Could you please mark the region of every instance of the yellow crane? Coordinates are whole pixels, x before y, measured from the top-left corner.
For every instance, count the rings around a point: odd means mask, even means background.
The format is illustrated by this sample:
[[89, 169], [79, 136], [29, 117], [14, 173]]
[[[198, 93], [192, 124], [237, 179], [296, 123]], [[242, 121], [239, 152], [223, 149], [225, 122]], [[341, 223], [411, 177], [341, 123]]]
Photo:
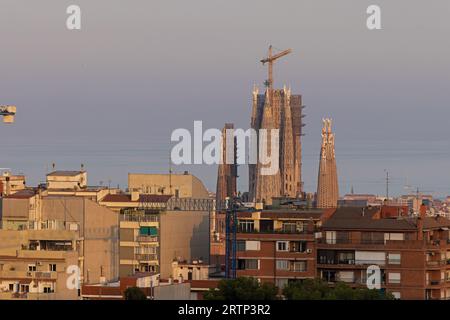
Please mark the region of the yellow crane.
[[270, 45], [269, 48], [268, 52], [268, 56], [260, 61], [264, 66], [267, 62], [268, 64], [268, 78], [265, 82], [265, 84], [268, 88], [269, 92], [269, 100], [271, 105], [272, 105], [271, 100], [272, 96], [273, 84], [273, 65], [274, 61], [292, 52], [292, 49], [288, 49], [278, 53], [274, 55], [272, 53], [272, 45]]
[[0, 104], [0, 116], [3, 116], [3, 122], [6, 123], [13, 123], [16, 112], [16, 106], [6, 105], [8, 106], [1, 106]]

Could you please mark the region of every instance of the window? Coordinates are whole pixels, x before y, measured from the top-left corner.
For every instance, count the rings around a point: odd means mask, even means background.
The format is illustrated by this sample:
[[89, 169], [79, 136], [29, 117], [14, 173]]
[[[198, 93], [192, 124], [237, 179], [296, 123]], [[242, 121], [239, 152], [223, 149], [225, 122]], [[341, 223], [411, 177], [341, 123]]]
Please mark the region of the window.
[[287, 260], [277, 260], [276, 263], [276, 269], [279, 270], [288, 270], [289, 268], [289, 261]]
[[56, 264], [49, 264], [49, 271], [56, 271]]
[[277, 251], [288, 251], [289, 246], [289, 242], [287, 241], [277, 241], [276, 245]]
[[143, 236], [156, 236], [157, 234], [157, 228], [155, 227], [140, 227], [139, 232], [140, 235]]
[[246, 249], [246, 242], [244, 241], [237, 241], [237, 251], [245, 251]]
[[399, 273], [390, 272], [388, 275], [388, 282], [392, 284], [399, 284], [401, 281], [401, 274]]
[[355, 262], [355, 254], [352, 252], [340, 252], [338, 255], [338, 263], [341, 264], [354, 264]]
[[53, 289], [51, 287], [47, 287], [47, 286], [43, 288], [43, 292], [46, 293], [53, 293]]
[[14, 289], [14, 284], [9, 284], [9, 291], [12, 291], [13, 293]]
[[282, 225], [282, 231], [288, 233], [295, 233], [297, 230], [297, 224], [294, 222], [283, 222]]
[[29, 292], [29, 285], [23, 285], [23, 283], [20, 287], [20, 292], [27, 293]]
[[255, 270], [259, 269], [259, 260], [255, 259], [238, 259], [238, 269], [241, 270]]
[[302, 272], [306, 271], [306, 261], [294, 261], [291, 266], [291, 271], [298, 272]]
[[290, 251], [293, 252], [305, 252], [307, 248], [307, 242], [305, 241], [291, 241], [290, 244]]
[[246, 259], [245, 262], [245, 269], [259, 269], [259, 261], [256, 259]]
[[34, 264], [29, 264], [28, 267], [28, 271], [32, 272], [35, 271], [36, 271], [36, 265]]
[[384, 236], [384, 240], [387, 241], [400, 241], [404, 240], [404, 234], [402, 233], [385, 233]]
[[239, 232], [253, 232], [254, 230], [254, 221], [252, 220], [239, 220], [238, 225]]
[[329, 244], [336, 244], [336, 231], [326, 231], [326, 243]]
[[401, 262], [401, 254], [399, 253], [389, 253], [388, 256], [388, 263], [391, 264], [400, 264]]
[[245, 241], [246, 251], [259, 251], [260, 249], [260, 241]]

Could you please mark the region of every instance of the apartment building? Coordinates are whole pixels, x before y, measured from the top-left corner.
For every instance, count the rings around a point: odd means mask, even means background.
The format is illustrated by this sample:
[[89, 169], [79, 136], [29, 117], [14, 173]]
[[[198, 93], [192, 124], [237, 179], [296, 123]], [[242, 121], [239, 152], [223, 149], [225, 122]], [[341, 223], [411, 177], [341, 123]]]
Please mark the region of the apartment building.
[[[118, 213], [100, 205], [88, 197], [49, 195], [39, 188], [24, 190], [1, 199], [0, 217], [2, 222], [2, 230], [20, 231], [33, 230], [46, 230], [69, 231], [81, 238], [77, 250], [80, 257], [79, 265], [81, 269], [82, 282], [87, 283], [97, 282], [101, 278], [110, 281], [118, 278], [119, 238], [119, 217]], [[0, 243], [0, 249], [4, 247], [5, 243]]]
[[138, 194], [135, 190], [130, 194], [107, 195], [100, 203], [119, 213], [120, 217], [120, 262], [119, 271], [120, 277], [125, 277], [141, 272], [149, 272], [160, 273], [162, 278], [167, 279], [172, 275], [172, 261], [176, 261], [201, 259], [207, 263], [209, 262], [210, 234], [210, 214], [212, 206], [209, 199], [176, 198], [169, 195]]
[[0, 196], [8, 195], [13, 194], [26, 188], [25, 176], [23, 175], [14, 175], [9, 171], [4, 171], [0, 176]]
[[320, 227], [324, 212], [323, 210], [279, 209], [272, 209], [268, 210], [259, 210], [252, 212], [238, 212], [237, 249], [237, 276], [252, 276], [263, 282], [273, 283], [280, 288], [295, 280], [316, 277], [316, 252], [315, 233]]
[[338, 281], [343, 281], [354, 287], [366, 286], [367, 276], [367, 267], [376, 265], [380, 270], [379, 282], [382, 290], [390, 292], [398, 299], [450, 299], [450, 239], [449, 234], [450, 220], [440, 217], [428, 217], [423, 205], [419, 216], [410, 216], [407, 209], [388, 210], [377, 207], [349, 208], [338, 208], [322, 226], [322, 235], [317, 244], [317, 275], [332, 284]]
[[79, 292], [75, 286], [68, 286], [67, 282], [72, 283], [70, 276], [70, 266], [78, 266], [81, 258], [78, 251], [81, 241], [80, 237], [76, 233], [66, 230], [28, 230], [18, 231], [0, 230], [0, 299], [57, 300], [78, 298]]

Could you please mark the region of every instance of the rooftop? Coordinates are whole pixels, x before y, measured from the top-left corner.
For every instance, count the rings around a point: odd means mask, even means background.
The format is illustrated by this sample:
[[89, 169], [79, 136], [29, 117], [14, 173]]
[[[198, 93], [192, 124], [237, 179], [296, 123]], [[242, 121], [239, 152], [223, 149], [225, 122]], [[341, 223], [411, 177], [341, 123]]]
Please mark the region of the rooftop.
[[46, 175], [49, 176], [76, 176], [85, 172], [86, 171], [73, 171], [57, 170], [59, 171], [54, 171]]

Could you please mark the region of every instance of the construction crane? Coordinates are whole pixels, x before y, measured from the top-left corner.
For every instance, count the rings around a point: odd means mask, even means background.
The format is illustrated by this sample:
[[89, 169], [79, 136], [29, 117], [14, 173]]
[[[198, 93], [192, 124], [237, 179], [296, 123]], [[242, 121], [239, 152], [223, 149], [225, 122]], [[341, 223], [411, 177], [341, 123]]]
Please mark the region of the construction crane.
[[274, 84], [273, 77], [273, 65], [274, 61], [292, 52], [292, 49], [288, 49], [278, 53], [274, 55], [272, 55], [272, 45], [270, 45], [269, 48], [268, 52], [268, 56], [260, 61], [264, 66], [267, 62], [268, 64], [268, 78], [265, 82], [266, 87], [268, 87], [269, 99], [270, 103], [272, 98], [273, 82]]
[[0, 106], [0, 116], [3, 116], [3, 122], [6, 123], [13, 123], [16, 112], [16, 106], [6, 105], [8, 106]]

